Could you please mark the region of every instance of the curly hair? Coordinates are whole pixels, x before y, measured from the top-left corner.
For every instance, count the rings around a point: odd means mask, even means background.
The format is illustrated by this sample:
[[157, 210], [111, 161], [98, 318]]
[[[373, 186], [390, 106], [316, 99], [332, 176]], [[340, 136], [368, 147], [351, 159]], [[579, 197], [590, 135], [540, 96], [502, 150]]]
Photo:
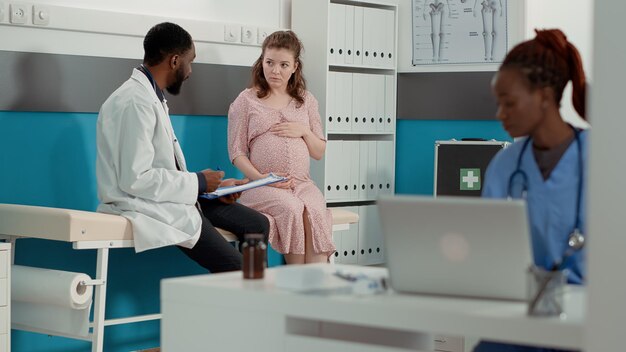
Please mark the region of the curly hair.
[[568, 41], [564, 33], [556, 28], [547, 30], [535, 30], [536, 38], [523, 42], [512, 49], [506, 56], [500, 68], [518, 68], [527, 79], [530, 84], [531, 89], [550, 87], [554, 90], [556, 103], [560, 105], [565, 86], [571, 79], [573, 87], [572, 98], [574, 109], [582, 118], [586, 117], [585, 107], [586, 89], [586, 80], [580, 55], [575, 46]]
[[266, 37], [262, 45], [262, 50], [261, 54], [252, 67], [252, 81], [250, 86], [258, 88], [257, 97], [261, 99], [267, 96], [270, 92], [270, 88], [263, 72], [263, 58], [266, 50], [270, 48], [277, 49], [286, 49], [293, 53], [296, 67], [296, 71], [292, 75], [289, 80], [287, 86], [287, 92], [297, 103], [298, 108], [304, 103], [304, 98], [306, 90], [306, 82], [303, 75], [303, 65], [300, 58], [301, 54], [304, 50], [303, 46], [301, 42], [293, 31], [277, 31]]
[[143, 42], [144, 52], [144, 64], [151, 66], [159, 64], [170, 54], [176, 54], [181, 55], [192, 48], [193, 43], [192, 38], [188, 32], [176, 24], [168, 22], [163, 22], [152, 27], [146, 35]]

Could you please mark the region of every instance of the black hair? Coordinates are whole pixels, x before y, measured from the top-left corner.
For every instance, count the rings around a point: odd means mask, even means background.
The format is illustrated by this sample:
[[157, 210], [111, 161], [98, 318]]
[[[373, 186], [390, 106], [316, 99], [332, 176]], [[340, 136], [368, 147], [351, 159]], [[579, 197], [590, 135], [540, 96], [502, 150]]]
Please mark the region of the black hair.
[[507, 55], [502, 64], [501, 69], [510, 67], [519, 68], [522, 74], [527, 78], [531, 88], [551, 87], [554, 91], [556, 102], [559, 106], [565, 86], [568, 82], [572, 80], [572, 99], [574, 108], [582, 118], [586, 118], [586, 80], [580, 55], [576, 47], [568, 41], [564, 33], [556, 28], [546, 30], [535, 30], [536, 38], [521, 43], [514, 47]]
[[192, 48], [193, 42], [190, 34], [180, 26], [176, 24], [168, 22], [163, 22], [152, 27], [146, 35], [143, 42], [144, 52], [144, 65], [153, 66], [159, 64], [170, 54], [181, 55]]

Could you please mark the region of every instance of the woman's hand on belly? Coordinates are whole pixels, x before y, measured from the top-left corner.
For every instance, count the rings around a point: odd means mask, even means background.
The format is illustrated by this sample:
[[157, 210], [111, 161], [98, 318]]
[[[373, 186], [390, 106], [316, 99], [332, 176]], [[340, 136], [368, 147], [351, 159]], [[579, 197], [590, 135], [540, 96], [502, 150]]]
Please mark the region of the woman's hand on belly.
[[281, 137], [296, 138], [302, 138], [311, 133], [312, 133], [309, 127], [301, 123], [295, 122], [284, 122], [275, 125], [269, 130], [276, 135]]

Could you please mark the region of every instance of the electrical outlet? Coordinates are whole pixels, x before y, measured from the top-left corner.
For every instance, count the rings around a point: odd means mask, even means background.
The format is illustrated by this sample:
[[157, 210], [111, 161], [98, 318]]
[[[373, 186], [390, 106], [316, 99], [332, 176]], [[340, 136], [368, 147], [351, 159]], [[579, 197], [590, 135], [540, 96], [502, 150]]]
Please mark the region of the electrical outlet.
[[242, 29], [241, 38], [241, 42], [244, 43], [251, 43], [256, 42], [257, 31], [256, 27], [248, 26], [243, 26]]
[[262, 44], [266, 37], [270, 34], [274, 32], [273, 30], [266, 28], [259, 28], [258, 31], [257, 42], [258, 44]]
[[10, 6], [10, 13], [9, 15], [10, 23], [15, 24], [26, 24], [27, 20], [27, 6], [24, 4], [11, 3]]
[[235, 25], [226, 25], [225, 27], [224, 40], [227, 42], [239, 42], [241, 37], [241, 26]]
[[34, 25], [47, 25], [49, 24], [50, 16], [50, 11], [48, 7], [39, 5], [33, 5], [32, 21]]
[[0, 2], [0, 22], [2, 22], [4, 21], [5, 11], [5, 4], [2, 2]]

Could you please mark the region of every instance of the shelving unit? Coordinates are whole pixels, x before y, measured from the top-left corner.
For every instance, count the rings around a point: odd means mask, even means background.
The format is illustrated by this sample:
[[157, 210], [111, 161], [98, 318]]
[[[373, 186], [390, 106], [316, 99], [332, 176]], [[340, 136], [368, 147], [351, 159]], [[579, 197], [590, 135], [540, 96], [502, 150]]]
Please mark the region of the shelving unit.
[[325, 157], [319, 161], [312, 163], [311, 176], [323, 192], [330, 207], [342, 207], [360, 214], [360, 223], [349, 230], [334, 233], [336, 246], [335, 261], [339, 263], [374, 264], [384, 263], [383, 246], [375, 201], [380, 194], [394, 194], [395, 165], [397, 46], [397, 5], [373, 1], [313, 0], [292, 0], [292, 28], [304, 43], [303, 66], [308, 88], [318, 100], [327, 142]]

